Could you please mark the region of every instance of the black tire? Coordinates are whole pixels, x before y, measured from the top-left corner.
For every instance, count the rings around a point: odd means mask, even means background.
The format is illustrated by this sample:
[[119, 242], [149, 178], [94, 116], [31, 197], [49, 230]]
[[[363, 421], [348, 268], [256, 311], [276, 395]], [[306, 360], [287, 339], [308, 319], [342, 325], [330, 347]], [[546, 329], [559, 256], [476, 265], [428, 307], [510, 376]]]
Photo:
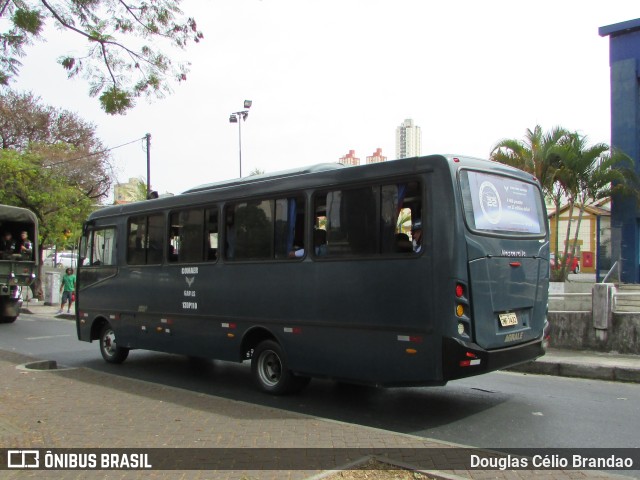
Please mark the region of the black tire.
[[129, 353], [129, 349], [118, 346], [115, 338], [115, 334], [110, 324], [106, 323], [102, 328], [100, 333], [99, 342], [100, 353], [106, 362], [115, 364], [119, 364], [125, 361]]
[[296, 376], [288, 369], [288, 361], [283, 349], [277, 342], [270, 340], [265, 340], [256, 347], [253, 353], [251, 364], [252, 374], [258, 388], [264, 392], [276, 395], [282, 395], [298, 391], [306, 386], [311, 381], [309, 377]]
[[18, 317], [16, 316], [0, 316], [0, 323], [13, 323]]

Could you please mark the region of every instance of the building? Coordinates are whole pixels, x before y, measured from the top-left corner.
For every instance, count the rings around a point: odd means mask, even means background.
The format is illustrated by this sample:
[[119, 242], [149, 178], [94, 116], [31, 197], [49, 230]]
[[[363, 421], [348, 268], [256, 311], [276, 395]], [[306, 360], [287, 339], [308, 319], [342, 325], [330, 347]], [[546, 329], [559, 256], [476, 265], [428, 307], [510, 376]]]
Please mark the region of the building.
[[142, 179], [136, 178], [130, 178], [127, 183], [119, 183], [114, 186], [114, 204], [124, 204], [142, 200], [146, 197], [146, 184]]
[[349, 150], [349, 153], [339, 159], [339, 163], [340, 163], [346, 166], [356, 166], [360, 165], [360, 159], [355, 156], [355, 151], [353, 150]]
[[375, 152], [370, 156], [366, 156], [366, 164], [370, 164], [383, 162], [387, 161], [387, 157], [382, 155], [382, 150], [381, 148], [377, 148]]
[[412, 119], [406, 119], [401, 125], [396, 128], [396, 159], [419, 156], [421, 153], [421, 130], [419, 126], [415, 125]]
[[[576, 256], [580, 262], [581, 271], [585, 273], [594, 273], [596, 266], [596, 255], [599, 254], [600, 265], [600, 271], [605, 271], [612, 267], [611, 250], [611, 203], [609, 199], [592, 206], [586, 206], [582, 218], [576, 248]], [[564, 250], [566, 239], [566, 232], [569, 220], [569, 206], [565, 205], [560, 208], [559, 224], [560, 240], [558, 247], [560, 255]], [[555, 249], [556, 235], [555, 209], [549, 209], [548, 214], [550, 231], [551, 251]], [[571, 237], [569, 249], [575, 237], [575, 229], [577, 225], [580, 205], [576, 205], [571, 216]]]

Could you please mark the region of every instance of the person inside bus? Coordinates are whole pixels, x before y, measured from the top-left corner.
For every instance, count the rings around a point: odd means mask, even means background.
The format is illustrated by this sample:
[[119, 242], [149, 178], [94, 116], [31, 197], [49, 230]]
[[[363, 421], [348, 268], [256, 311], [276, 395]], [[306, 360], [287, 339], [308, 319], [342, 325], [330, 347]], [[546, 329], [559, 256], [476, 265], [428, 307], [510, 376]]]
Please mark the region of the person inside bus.
[[412, 226], [412, 237], [413, 251], [416, 253], [420, 253], [422, 246], [422, 223], [420, 220], [416, 220]]
[[33, 245], [31, 241], [28, 236], [28, 231], [21, 231], [21, 237], [19, 241], [16, 249], [17, 253], [23, 254], [23, 257], [31, 257], [33, 250]]
[[0, 254], [4, 258], [8, 257], [15, 252], [15, 243], [11, 233], [7, 231], [2, 235], [2, 239], [0, 239]]
[[327, 241], [327, 231], [323, 229], [317, 228], [313, 231], [314, 245], [314, 251], [317, 256], [325, 256], [328, 254]]

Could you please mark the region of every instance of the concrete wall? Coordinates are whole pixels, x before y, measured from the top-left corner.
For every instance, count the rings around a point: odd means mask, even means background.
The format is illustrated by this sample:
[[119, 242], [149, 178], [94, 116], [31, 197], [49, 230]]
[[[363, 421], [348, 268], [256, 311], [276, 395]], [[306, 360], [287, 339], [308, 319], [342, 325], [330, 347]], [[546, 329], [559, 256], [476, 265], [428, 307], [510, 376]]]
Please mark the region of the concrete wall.
[[596, 330], [593, 325], [592, 312], [549, 311], [548, 319], [552, 327], [550, 347], [580, 350], [585, 349], [606, 352], [616, 352], [626, 354], [640, 354], [640, 314], [635, 313], [614, 313], [610, 327], [606, 330]]

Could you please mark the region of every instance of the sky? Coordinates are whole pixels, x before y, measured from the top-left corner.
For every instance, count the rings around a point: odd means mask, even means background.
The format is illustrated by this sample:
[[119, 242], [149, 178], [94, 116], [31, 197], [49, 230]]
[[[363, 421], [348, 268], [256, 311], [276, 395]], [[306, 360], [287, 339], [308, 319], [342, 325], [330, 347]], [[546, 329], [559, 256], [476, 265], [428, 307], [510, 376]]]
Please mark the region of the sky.
[[242, 175], [257, 169], [267, 172], [337, 161], [351, 149], [363, 161], [379, 147], [390, 160], [395, 158], [395, 128], [409, 117], [422, 129], [422, 155], [440, 153], [488, 157], [493, 145], [505, 138], [522, 138], [527, 129], [539, 124], [547, 131], [557, 125], [586, 134], [591, 143], [610, 142], [609, 38], [598, 36], [598, 28], [640, 17], [637, 0], [538, 0], [531, 2], [508, 0], [450, 0], [445, 2], [415, 0], [186, 0], [180, 5], [186, 16], [195, 17], [205, 39], [174, 55], [192, 63], [187, 81], [173, 87], [173, 94], [161, 100], [138, 100], [136, 107], [123, 116], [109, 116], [100, 109], [97, 99], [88, 96], [88, 84], [80, 78], [69, 80], [55, 58], [83, 47], [75, 36], [49, 29], [46, 42], [29, 46], [13, 90], [36, 93], [45, 104], [72, 111], [95, 125], [97, 134], [107, 148], [128, 144], [111, 152], [118, 182], [134, 177], [146, 178], [146, 153], [142, 137], [151, 133], [151, 185], [157, 192], [179, 193], [193, 186], [239, 177], [238, 125], [229, 123], [230, 113], [242, 110], [245, 98], [253, 101], [247, 121], [242, 124]]

